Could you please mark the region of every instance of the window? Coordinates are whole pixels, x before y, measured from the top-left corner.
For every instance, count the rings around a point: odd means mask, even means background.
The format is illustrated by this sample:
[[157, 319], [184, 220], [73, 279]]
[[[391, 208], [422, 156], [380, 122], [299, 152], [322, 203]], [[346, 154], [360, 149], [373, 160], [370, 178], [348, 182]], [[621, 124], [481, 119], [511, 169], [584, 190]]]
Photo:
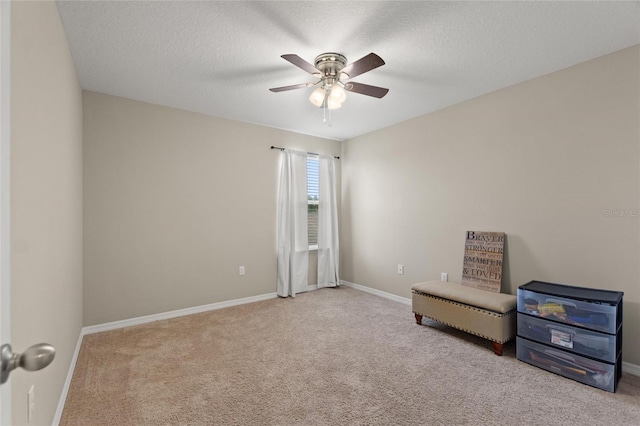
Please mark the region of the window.
[[319, 185], [319, 160], [317, 156], [307, 156], [307, 174], [308, 226], [308, 234], [309, 250], [317, 250], [318, 246], [317, 238], [318, 224]]

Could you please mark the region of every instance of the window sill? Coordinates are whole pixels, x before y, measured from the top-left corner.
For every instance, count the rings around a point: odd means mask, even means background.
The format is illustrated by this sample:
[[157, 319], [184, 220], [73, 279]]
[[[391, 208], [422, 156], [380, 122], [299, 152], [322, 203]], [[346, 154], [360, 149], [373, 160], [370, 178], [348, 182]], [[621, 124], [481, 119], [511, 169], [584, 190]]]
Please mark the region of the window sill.
[[318, 245], [310, 245], [309, 247], [309, 251], [317, 251], [318, 249]]

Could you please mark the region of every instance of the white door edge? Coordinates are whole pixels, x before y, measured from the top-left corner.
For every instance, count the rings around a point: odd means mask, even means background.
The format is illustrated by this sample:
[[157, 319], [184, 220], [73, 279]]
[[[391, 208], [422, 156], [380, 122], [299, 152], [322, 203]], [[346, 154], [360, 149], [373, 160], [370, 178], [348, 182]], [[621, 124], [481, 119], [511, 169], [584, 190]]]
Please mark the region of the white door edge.
[[[7, 1], [0, 1], [0, 340], [1, 344], [10, 343], [11, 336], [10, 309], [10, 236], [9, 198], [10, 188], [9, 180], [10, 172], [10, 87], [11, 83], [10, 76], [10, 41], [11, 3]], [[11, 379], [0, 387], [0, 425], [8, 425], [12, 424], [11, 409]]]

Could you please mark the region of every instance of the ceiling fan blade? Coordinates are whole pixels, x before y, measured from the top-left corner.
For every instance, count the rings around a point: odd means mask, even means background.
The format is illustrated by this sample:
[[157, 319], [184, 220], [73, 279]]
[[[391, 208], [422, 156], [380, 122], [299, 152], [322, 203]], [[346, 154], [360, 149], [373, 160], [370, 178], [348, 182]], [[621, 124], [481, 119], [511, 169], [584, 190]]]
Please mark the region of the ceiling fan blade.
[[320, 71], [311, 64], [306, 61], [297, 55], [293, 54], [285, 54], [280, 56], [294, 65], [311, 74], [319, 73]]
[[389, 89], [355, 82], [350, 82], [345, 84], [345, 90], [352, 92], [374, 97], [378, 98], [382, 98], [388, 93]]
[[279, 92], [298, 89], [303, 88], [310, 87], [314, 85], [313, 83], [301, 83], [303, 84], [299, 84], [293, 85], [273, 88], [268, 89], [273, 92]]
[[348, 65], [344, 68], [341, 71], [349, 76], [349, 78], [352, 78], [369, 71], [381, 66], [385, 64], [384, 60], [374, 53], [370, 53], [362, 58]]

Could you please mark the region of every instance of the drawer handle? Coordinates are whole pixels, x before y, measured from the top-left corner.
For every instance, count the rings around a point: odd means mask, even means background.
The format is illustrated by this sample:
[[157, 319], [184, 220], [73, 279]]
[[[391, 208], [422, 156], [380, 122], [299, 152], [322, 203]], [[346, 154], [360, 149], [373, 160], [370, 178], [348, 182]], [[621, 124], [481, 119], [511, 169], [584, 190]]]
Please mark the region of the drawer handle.
[[571, 335], [574, 336], [577, 334], [576, 332], [570, 329], [565, 328], [552, 325], [546, 325], [546, 327], [547, 329], [560, 331]]
[[567, 305], [576, 308], [576, 304], [574, 304], [574, 303], [561, 300], [553, 299], [547, 299], [546, 302], [549, 303], [556, 303], [562, 305]]

